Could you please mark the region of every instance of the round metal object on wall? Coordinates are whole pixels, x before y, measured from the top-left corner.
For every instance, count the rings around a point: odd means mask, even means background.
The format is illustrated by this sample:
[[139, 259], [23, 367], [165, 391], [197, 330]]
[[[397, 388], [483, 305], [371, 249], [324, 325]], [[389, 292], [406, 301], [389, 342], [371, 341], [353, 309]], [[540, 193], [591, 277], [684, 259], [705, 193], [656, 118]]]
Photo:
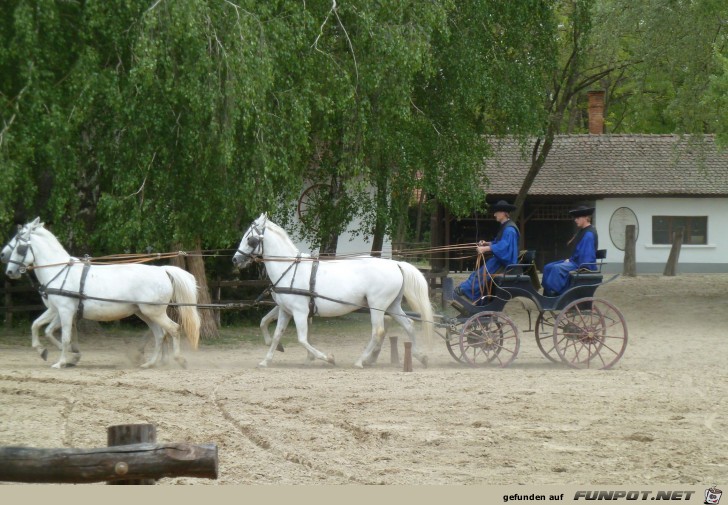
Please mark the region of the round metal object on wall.
[[610, 219], [609, 228], [609, 232], [610, 238], [614, 246], [618, 249], [624, 251], [625, 247], [625, 231], [627, 225], [635, 225], [635, 241], [639, 235], [639, 224], [635, 213], [629, 207], [620, 207], [614, 211]]

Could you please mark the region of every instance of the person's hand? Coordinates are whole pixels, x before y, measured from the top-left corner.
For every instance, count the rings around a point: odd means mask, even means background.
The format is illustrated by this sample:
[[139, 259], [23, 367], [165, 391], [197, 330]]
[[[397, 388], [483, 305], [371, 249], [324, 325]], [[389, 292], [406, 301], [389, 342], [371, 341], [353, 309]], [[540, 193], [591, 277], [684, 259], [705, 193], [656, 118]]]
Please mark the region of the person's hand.
[[566, 258], [568, 259], [564, 260], [567, 264], [568, 263], [570, 262], [570, 259]]
[[490, 251], [490, 246], [486, 245], [479, 245], [477, 248], [478, 255], [479, 254], [483, 254], [489, 251]]

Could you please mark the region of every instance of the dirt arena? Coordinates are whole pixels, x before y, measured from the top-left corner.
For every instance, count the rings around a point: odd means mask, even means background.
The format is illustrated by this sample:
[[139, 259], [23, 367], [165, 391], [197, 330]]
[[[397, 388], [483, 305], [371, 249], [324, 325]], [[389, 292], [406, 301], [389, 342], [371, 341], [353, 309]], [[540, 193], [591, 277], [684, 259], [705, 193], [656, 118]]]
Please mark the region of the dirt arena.
[[[99, 335], [80, 334], [83, 357], [77, 367], [61, 370], [49, 368], [59, 354], [52, 350], [46, 363], [31, 349], [29, 335], [6, 334], [0, 341], [0, 445], [80, 448], [105, 447], [107, 425], [134, 423], [155, 423], [159, 442], [216, 443], [219, 449], [219, 480], [168, 478], [159, 484], [447, 484], [534, 485], [719, 484], [728, 481], [728, 375], [726, 337], [728, 325], [728, 275], [678, 275], [620, 278], [596, 291], [598, 297], [609, 300], [622, 311], [628, 324], [629, 344], [621, 361], [611, 370], [574, 370], [550, 362], [539, 352], [532, 333], [523, 332], [519, 357], [507, 369], [470, 369], [453, 361], [442, 342], [436, 342], [428, 369], [415, 362], [412, 374], [391, 363], [388, 341], [376, 366], [361, 370], [352, 367], [370, 334], [366, 315], [314, 320], [312, 343], [336, 356], [337, 366], [306, 362], [306, 351], [294, 342], [292, 328], [285, 335], [286, 353], [277, 353], [269, 369], [256, 367], [266, 351], [257, 327], [226, 329], [226, 335], [242, 334], [245, 339], [203, 344], [198, 352], [187, 351], [188, 370], [171, 365], [150, 371], [133, 367], [128, 353], [142, 341], [142, 333], [115, 335], [111, 326]], [[523, 329], [529, 329], [522, 307], [508, 307]]]

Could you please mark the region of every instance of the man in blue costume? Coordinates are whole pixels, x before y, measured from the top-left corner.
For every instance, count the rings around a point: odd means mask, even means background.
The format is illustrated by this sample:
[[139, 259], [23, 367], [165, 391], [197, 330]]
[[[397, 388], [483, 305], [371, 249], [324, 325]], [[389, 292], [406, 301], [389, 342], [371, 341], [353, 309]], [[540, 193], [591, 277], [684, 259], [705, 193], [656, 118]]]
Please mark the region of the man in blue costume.
[[581, 206], [568, 212], [574, 218], [578, 231], [567, 244], [571, 247], [571, 256], [565, 260], [548, 263], [543, 270], [542, 284], [544, 288], [544, 296], [556, 296], [562, 293], [567, 288], [569, 281], [569, 272], [582, 268], [588, 269], [593, 271], [597, 269], [596, 260], [596, 252], [598, 248], [598, 236], [596, 230], [591, 223], [594, 207]]
[[519, 245], [519, 231], [517, 227], [510, 219], [510, 214], [516, 207], [502, 200], [491, 206], [496, 220], [500, 223], [500, 228], [492, 242], [480, 241], [477, 247], [478, 254], [492, 253], [491, 257], [486, 261], [484, 266], [475, 271], [454, 290], [458, 295], [467, 297], [474, 302], [481, 297], [481, 287], [485, 287], [486, 282], [490, 282], [489, 276], [509, 265], [518, 263]]

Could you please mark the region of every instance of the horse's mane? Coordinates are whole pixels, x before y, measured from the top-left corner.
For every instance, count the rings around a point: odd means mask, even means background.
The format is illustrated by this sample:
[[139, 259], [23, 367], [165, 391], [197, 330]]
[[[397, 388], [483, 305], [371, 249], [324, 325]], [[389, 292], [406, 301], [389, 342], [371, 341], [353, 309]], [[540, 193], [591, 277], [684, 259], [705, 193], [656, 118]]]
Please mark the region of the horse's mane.
[[267, 232], [272, 231], [282, 239], [285, 244], [296, 252], [300, 252], [296, 246], [283, 228], [269, 220], [264, 224], [267, 228], [266, 234]]
[[41, 225], [31, 229], [31, 235], [35, 235], [46, 241], [50, 247], [59, 249], [65, 253], [68, 254], [63, 246], [54, 235], [48, 230], [44, 228], [45, 227]]

